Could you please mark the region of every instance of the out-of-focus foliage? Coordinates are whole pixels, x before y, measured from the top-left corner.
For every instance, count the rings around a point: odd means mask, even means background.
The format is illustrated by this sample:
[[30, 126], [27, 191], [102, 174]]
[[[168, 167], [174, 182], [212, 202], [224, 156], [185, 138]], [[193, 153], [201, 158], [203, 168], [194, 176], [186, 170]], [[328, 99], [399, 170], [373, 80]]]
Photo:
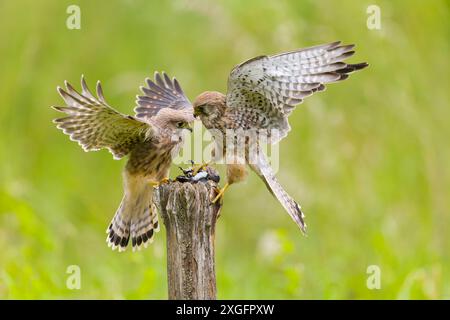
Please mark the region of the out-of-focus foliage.
[[[277, 202], [270, 197], [263, 183], [252, 174], [248, 182], [235, 186], [227, 193], [216, 236], [218, 298], [357, 298], [450, 298], [450, 238], [448, 233], [450, 198], [449, 9], [447, 1], [375, 1], [381, 8], [382, 30], [368, 30], [366, 8], [374, 1], [236, 1], [148, 1], [140, 0], [106, 1], [14, 1], [0, 0], [0, 298], [113, 298], [166, 299], [165, 235], [162, 229], [153, 245], [143, 252], [118, 254], [105, 246], [105, 229], [121, 198], [121, 170], [125, 161], [114, 161], [107, 151], [87, 154], [54, 127], [51, 120], [58, 115], [48, 106], [62, 102], [54, 89], [66, 79], [76, 84], [83, 73], [91, 84], [102, 79], [107, 100], [123, 112], [131, 112], [139, 85], [156, 70], [164, 70], [177, 77], [192, 100], [202, 90], [226, 90], [227, 75], [234, 65], [250, 57], [338, 40], [359, 45], [353, 62], [368, 61], [369, 68], [309, 99], [296, 110], [290, 119], [293, 130], [281, 144], [279, 179], [305, 209], [310, 234], [304, 238]], [[81, 7], [81, 30], [66, 29], [67, 7], [75, 3]], [[81, 290], [66, 289], [66, 270], [69, 265], [81, 266]], [[368, 265], [378, 265], [381, 271], [381, 290], [369, 290], [366, 286]]]

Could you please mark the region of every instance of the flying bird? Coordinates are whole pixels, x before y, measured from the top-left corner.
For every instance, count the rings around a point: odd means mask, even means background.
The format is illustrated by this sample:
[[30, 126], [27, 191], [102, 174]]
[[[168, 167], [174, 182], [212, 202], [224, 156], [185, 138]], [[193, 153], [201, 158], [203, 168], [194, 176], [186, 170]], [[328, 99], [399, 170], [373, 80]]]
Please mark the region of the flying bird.
[[77, 141], [86, 152], [107, 148], [116, 160], [128, 155], [129, 157], [123, 172], [124, 196], [107, 230], [107, 243], [112, 249], [125, 250], [131, 236], [133, 251], [151, 243], [155, 232], [159, 230], [158, 216], [152, 200], [154, 186], [167, 180], [172, 159], [178, 154], [186, 129], [192, 131], [189, 125], [194, 119], [192, 106], [175, 78], [171, 79], [164, 73], [155, 73], [155, 80], [146, 79], [147, 87], [141, 87], [143, 95], [137, 97], [135, 112], [135, 116], [124, 115], [113, 109], [105, 100], [100, 82], [97, 82], [96, 95], [92, 94], [82, 76], [81, 82], [82, 92], [77, 92], [69, 83], [65, 82], [66, 89], [57, 88], [66, 105], [52, 107], [58, 111], [65, 113], [66, 117], [55, 119], [57, 127], [70, 136], [71, 140]]
[[[221, 150], [220, 155], [214, 154], [213, 159], [217, 159], [223, 156], [229, 150], [235, 153], [238, 147], [234, 145], [243, 131], [255, 131], [262, 136], [269, 138], [270, 143], [277, 143], [287, 135], [290, 130], [288, 118], [297, 105], [301, 103], [305, 98], [325, 89], [325, 85], [346, 79], [350, 73], [368, 67], [367, 63], [348, 64], [343, 61], [354, 54], [354, 45], [341, 45], [341, 41], [332, 43], [306, 48], [269, 56], [259, 56], [246, 61], [236, 66], [232, 70], [228, 80], [228, 90], [226, 95], [219, 92], [204, 92], [197, 97], [194, 102], [194, 115], [200, 118], [203, 124], [211, 133], [217, 145], [216, 150]], [[287, 193], [277, 180], [271, 168], [269, 161], [262, 151], [258, 141], [252, 143], [251, 139], [244, 139], [244, 146], [245, 152], [240, 162], [227, 163], [227, 182], [213, 202], [221, 198], [228, 185], [242, 181], [247, 177], [246, 163], [264, 181], [268, 189], [277, 199], [303, 232], [307, 229], [300, 205]], [[238, 132], [231, 139], [225, 138], [230, 131]]]

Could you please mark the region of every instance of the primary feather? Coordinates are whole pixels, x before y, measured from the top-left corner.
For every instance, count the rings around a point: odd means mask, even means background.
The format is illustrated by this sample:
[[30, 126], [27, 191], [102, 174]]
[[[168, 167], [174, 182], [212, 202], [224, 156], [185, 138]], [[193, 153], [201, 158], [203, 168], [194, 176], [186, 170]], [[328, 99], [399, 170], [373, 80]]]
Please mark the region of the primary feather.
[[287, 119], [292, 112], [296, 105], [300, 104], [303, 100], [316, 92], [325, 90], [326, 84], [346, 79], [349, 73], [367, 67], [367, 63], [349, 64], [342, 62], [354, 54], [354, 45], [341, 45], [337, 42], [292, 51], [270, 56], [260, 56], [242, 63], [234, 68], [229, 76], [226, 102], [228, 107], [252, 114], [261, 113], [267, 117], [266, 121], [260, 124], [259, 128], [269, 130], [274, 129], [279, 130], [278, 139], [273, 140], [273, 144], [285, 137], [290, 129]]
[[97, 84], [97, 98], [90, 92], [83, 77], [81, 78], [82, 92], [78, 93], [70, 84], [66, 82], [66, 91], [58, 86], [58, 91], [66, 104], [65, 106], [54, 106], [53, 108], [68, 115], [63, 118], [59, 118], [54, 120], [58, 128], [70, 136], [71, 140], [77, 141], [85, 151], [91, 151], [106, 148], [112, 153], [115, 159], [120, 159], [129, 153], [137, 143], [141, 142], [150, 134], [151, 128], [149, 124], [130, 116], [124, 115], [115, 110], [107, 104], [103, 96], [103, 91], [99, 82]]
[[137, 105], [135, 109], [136, 117], [145, 119], [146, 118], [155, 116], [162, 108], [170, 108], [175, 110], [192, 109], [192, 105], [186, 96], [175, 78], [171, 79], [164, 71], [162, 74], [155, 72], [155, 80], [146, 79], [147, 87], [140, 87], [144, 95], [138, 95], [136, 101]]

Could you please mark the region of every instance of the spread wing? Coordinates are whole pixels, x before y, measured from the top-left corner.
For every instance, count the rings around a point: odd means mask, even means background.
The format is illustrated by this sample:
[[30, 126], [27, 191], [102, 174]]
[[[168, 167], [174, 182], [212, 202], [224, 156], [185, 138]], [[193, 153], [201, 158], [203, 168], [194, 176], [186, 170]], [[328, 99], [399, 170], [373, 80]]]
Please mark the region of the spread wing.
[[340, 41], [331, 43], [270, 56], [260, 56], [249, 60], [235, 67], [230, 74], [228, 81], [227, 106], [231, 108], [238, 108], [242, 112], [251, 115], [252, 119], [264, 119], [264, 121], [252, 121], [252, 124], [260, 129], [277, 129], [279, 136], [275, 142], [286, 136], [290, 128], [287, 118], [295, 107], [307, 97], [319, 91], [323, 91], [326, 84], [346, 79], [349, 73], [367, 67], [368, 63], [348, 64], [343, 61], [354, 54], [354, 45], [340, 45]]
[[150, 134], [152, 129], [150, 125], [133, 117], [124, 115], [116, 111], [106, 103], [101, 86], [99, 81], [96, 88], [97, 98], [89, 91], [83, 76], [81, 80], [82, 89], [81, 93], [77, 92], [69, 83], [65, 82], [66, 90], [58, 86], [58, 91], [65, 102], [65, 106], [52, 106], [55, 109], [68, 115], [67, 117], [55, 119], [54, 122], [64, 133], [70, 135], [71, 140], [77, 141], [82, 147], [86, 151], [98, 150], [106, 147], [113, 155], [115, 159], [120, 159], [129, 153], [136, 144], [142, 141]]
[[140, 88], [144, 95], [137, 96], [135, 112], [138, 118], [146, 119], [155, 116], [162, 108], [169, 108], [177, 110], [184, 110], [193, 113], [193, 107], [181, 88], [178, 82], [175, 78], [171, 79], [164, 71], [161, 76], [158, 72], [155, 72], [155, 80], [153, 81], [147, 78], [146, 81], [148, 87], [142, 87]]

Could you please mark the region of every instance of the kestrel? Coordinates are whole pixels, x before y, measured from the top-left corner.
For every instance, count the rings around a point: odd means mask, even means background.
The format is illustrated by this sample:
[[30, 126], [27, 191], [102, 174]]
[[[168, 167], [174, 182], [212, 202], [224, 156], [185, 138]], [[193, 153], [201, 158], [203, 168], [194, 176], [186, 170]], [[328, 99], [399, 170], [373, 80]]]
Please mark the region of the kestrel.
[[[228, 80], [228, 90], [226, 95], [218, 92], [204, 92], [197, 97], [194, 102], [194, 115], [199, 116], [205, 127], [210, 130], [218, 146], [215, 150], [223, 150], [225, 154], [229, 148], [235, 149], [239, 147], [230, 144], [229, 139], [224, 140], [228, 132], [233, 131], [239, 132], [231, 139], [231, 144], [238, 139], [242, 132], [253, 130], [271, 139], [270, 143], [277, 143], [287, 135], [290, 130], [288, 119], [296, 105], [300, 104], [305, 98], [317, 92], [325, 90], [325, 84], [346, 79], [349, 73], [367, 67], [368, 63], [348, 64], [343, 61], [354, 54], [354, 45], [341, 45], [340, 41], [269, 56], [259, 56], [241, 63], [232, 70]], [[245, 140], [245, 155], [243, 163], [227, 163], [227, 182], [215, 200], [222, 196], [224, 191], [229, 185], [244, 180], [247, 174], [245, 163], [264, 181], [268, 189], [278, 200], [298, 226], [305, 232], [304, 216], [298, 203], [292, 199], [279, 183], [275, 177], [268, 160], [262, 151], [258, 142], [252, 144]]]
[[65, 82], [66, 90], [58, 87], [58, 91], [64, 100], [66, 106], [53, 106], [57, 110], [69, 116], [53, 120], [58, 128], [80, 144], [86, 152], [106, 148], [113, 154], [114, 160], [129, 155], [123, 174], [124, 186], [124, 196], [107, 230], [107, 243], [114, 249], [125, 250], [131, 236], [133, 251], [147, 246], [153, 239], [154, 232], [159, 230], [157, 211], [152, 201], [154, 185], [167, 179], [173, 157], [177, 155], [182, 144], [185, 129], [191, 130], [188, 124], [194, 120], [192, 105], [186, 97], [176, 79], [171, 79], [164, 73], [155, 73], [155, 81], [146, 78], [148, 87], [141, 87], [143, 95], [137, 97], [136, 116], [123, 115], [115, 110], [105, 101], [102, 88], [98, 81], [96, 89], [97, 97], [90, 92], [83, 77], [81, 81], [82, 91], [78, 93], [69, 83]]

